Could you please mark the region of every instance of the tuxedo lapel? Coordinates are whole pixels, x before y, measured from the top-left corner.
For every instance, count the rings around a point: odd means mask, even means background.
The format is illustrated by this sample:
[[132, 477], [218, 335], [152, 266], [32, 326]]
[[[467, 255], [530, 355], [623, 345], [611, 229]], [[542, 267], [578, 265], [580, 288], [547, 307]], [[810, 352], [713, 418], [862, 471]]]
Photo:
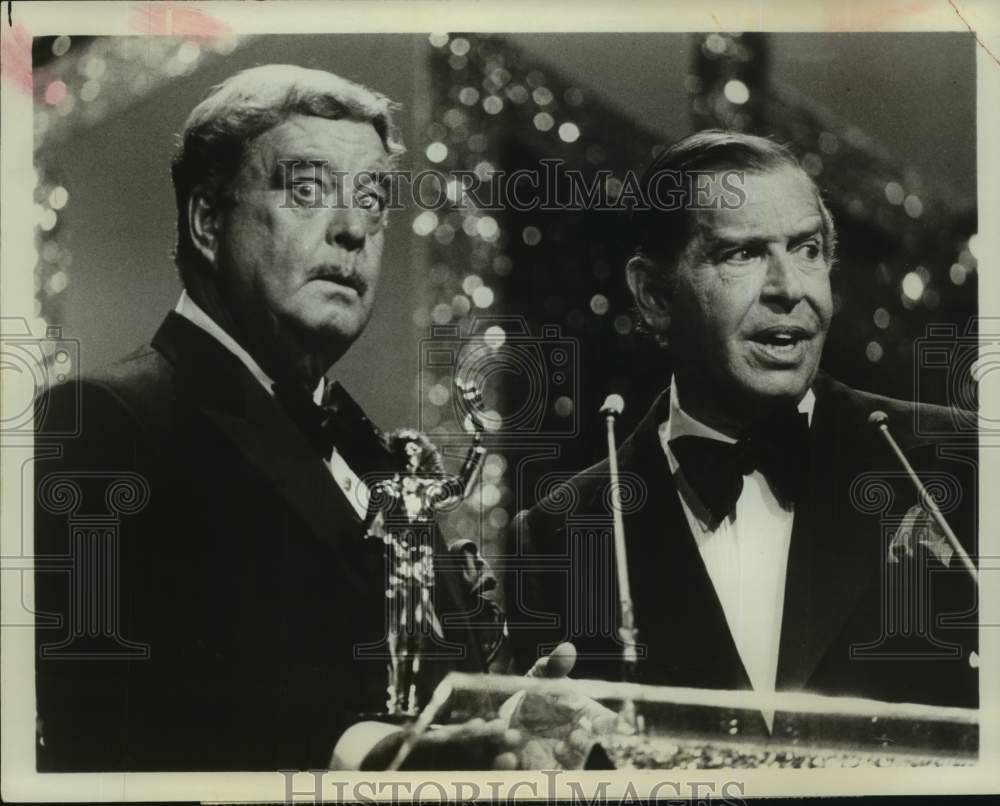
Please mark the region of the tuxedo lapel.
[[797, 690], [806, 687], [813, 672], [832, 646], [862, 595], [872, 584], [877, 567], [873, 567], [873, 541], [879, 542], [866, 518], [850, 500], [851, 481], [868, 466], [872, 443], [866, 439], [865, 411], [857, 410], [842, 388], [824, 375], [814, 385], [816, 402], [810, 434], [811, 474], [807, 491], [796, 506], [787, 570], [777, 685], [781, 690]]
[[[328, 469], [289, 417], [243, 365], [208, 334], [176, 313], [171, 312], [154, 338], [153, 346], [170, 360], [178, 372], [180, 393], [189, 396], [189, 403], [207, 419], [281, 495], [291, 510], [305, 523], [316, 538], [332, 546], [347, 566], [347, 543], [363, 540], [363, 526], [355, 510], [332, 478]], [[364, 586], [359, 574], [347, 572], [339, 578], [360, 591]]]
[[692, 535], [658, 433], [659, 425], [668, 418], [669, 390], [663, 393], [618, 453], [621, 474], [635, 474], [645, 486], [645, 504], [625, 516], [630, 579], [639, 631], [638, 641], [648, 648], [648, 659], [639, 665], [642, 677], [658, 684], [741, 689], [751, 686], [732, 636], [721, 604]]

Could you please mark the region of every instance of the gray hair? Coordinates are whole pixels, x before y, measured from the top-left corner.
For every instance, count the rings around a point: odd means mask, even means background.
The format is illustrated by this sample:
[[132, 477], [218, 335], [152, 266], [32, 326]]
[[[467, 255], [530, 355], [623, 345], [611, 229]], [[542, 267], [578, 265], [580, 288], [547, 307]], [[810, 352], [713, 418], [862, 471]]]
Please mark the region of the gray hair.
[[[697, 132], [675, 143], [661, 153], [645, 171], [639, 183], [645, 198], [653, 196], [652, 187], [659, 177], [665, 174], [682, 177], [689, 173], [726, 171], [765, 172], [789, 167], [799, 171], [808, 178], [814, 189], [822, 221], [823, 251], [826, 259], [832, 267], [836, 245], [836, 231], [833, 219], [817, 186], [788, 147], [767, 138], [735, 131], [709, 129]], [[693, 205], [689, 197], [693, 185], [687, 181], [680, 183], [685, 195], [680, 203], [667, 210], [646, 206], [632, 213], [632, 234], [636, 253], [656, 260], [666, 272], [671, 272], [693, 236]]]
[[329, 72], [290, 65], [264, 65], [241, 71], [210, 90], [206, 98], [193, 109], [185, 123], [171, 167], [177, 210], [177, 238], [175, 258], [184, 286], [190, 272], [201, 263], [202, 258], [191, 241], [188, 222], [188, 203], [193, 190], [203, 186], [219, 204], [231, 202], [230, 187], [243, 162], [246, 146], [259, 136], [296, 114], [333, 119], [348, 119], [371, 123], [381, 139], [389, 158], [395, 160], [404, 150], [390, 116], [399, 106], [380, 93]]

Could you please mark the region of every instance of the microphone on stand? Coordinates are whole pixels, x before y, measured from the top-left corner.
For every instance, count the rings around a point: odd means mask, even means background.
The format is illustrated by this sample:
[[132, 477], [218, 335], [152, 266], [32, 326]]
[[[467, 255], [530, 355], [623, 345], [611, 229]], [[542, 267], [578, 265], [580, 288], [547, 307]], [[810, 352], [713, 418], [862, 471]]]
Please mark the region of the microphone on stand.
[[614, 539], [621, 621], [619, 632], [623, 642], [623, 659], [627, 679], [634, 679], [638, 657], [633, 603], [630, 590], [623, 518], [622, 511], [615, 433], [615, 420], [624, 410], [624, 400], [620, 395], [612, 394], [607, 397], [600, 410], [606, 420]]
[[884, 437], [916, 488], [922, 505], [934, 520], [945, 536], [954, 553], [958, 556], [971, 577], [974, 583], [978, 588], [978, 579], [976, 567], [941, 512], [935, 501], [919, 478], [914, 469], [891, 434], [888, 427], [889, 416], [883, 411], [877, 410], [868, 415], [868, 423], [876, 427]]
[[[637, 675], [638, 656], [637, 645], [637, 630], [635, 626], [634, 610], [629, 583], [626, 544], [621, 502], [615, 433], [615, 421], [624, 409], [624, 399], [617, 393], [607, 397], [600, 410], [606, 420], [614, 539], [621, 622], [618, 632], [623, 644], [622, 654], [624, 679], [628, 682], [635, 682]], [[630, 733], [643, 733], [644, 725], [642, 716], [637, 714], [634, 701], [628, 699], [623, 702], [618, 718], [620, 731]]]

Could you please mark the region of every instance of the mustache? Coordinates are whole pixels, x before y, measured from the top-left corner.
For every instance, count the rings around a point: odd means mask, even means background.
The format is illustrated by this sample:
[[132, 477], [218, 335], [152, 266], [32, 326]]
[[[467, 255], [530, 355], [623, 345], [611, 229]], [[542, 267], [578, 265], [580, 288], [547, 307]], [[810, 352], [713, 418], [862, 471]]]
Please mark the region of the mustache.
[[323, 265], [310, 272], [309, 279], [314, 280], [318, 279], [330, 281], [353, 289], [360, 296], [364, 296], [368, 288], [368, 282], [353, 269], [347, 269], [338, 265]]

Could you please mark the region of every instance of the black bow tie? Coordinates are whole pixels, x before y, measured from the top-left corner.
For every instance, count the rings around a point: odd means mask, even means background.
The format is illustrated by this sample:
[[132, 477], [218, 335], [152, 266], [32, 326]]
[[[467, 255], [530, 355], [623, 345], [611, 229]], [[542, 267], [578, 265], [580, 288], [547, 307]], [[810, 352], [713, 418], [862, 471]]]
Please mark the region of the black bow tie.
[[354, 472], [360, 474], [397, 472], [396, 462], [386, 449], [381, 432], [368, 418], [360, 407], [338, 382], [326, 383], [321, 406], [315, 403], [311, 394], [301, 385], [278, 382], [272, 387], [276, 400], [298, 427], [317, 454], [328, 462], [332, 455], [334, 446]]
[[336, 412], [329, 406], [317, 405], [310, 394], [298, 384], [278, 382], [272, 388], [276, 399], [306, 438], [309, 443], [319, 455], [328, 461], [332, 455], [333, 448], [338, 436]]
[[703, 437], [683, 436], [669, 441], [669, 445], [678, 462], [686, 480], [710, 513], [715, 523], [719, 523], [733, 511], [743, 489], [743, 476], [758, 470], [764, 474], [779, 500], [787, 504], [798, 500], [809, 470], [808, 416], [793, 409], [784, 410], [749, 432], [734, 444]]

